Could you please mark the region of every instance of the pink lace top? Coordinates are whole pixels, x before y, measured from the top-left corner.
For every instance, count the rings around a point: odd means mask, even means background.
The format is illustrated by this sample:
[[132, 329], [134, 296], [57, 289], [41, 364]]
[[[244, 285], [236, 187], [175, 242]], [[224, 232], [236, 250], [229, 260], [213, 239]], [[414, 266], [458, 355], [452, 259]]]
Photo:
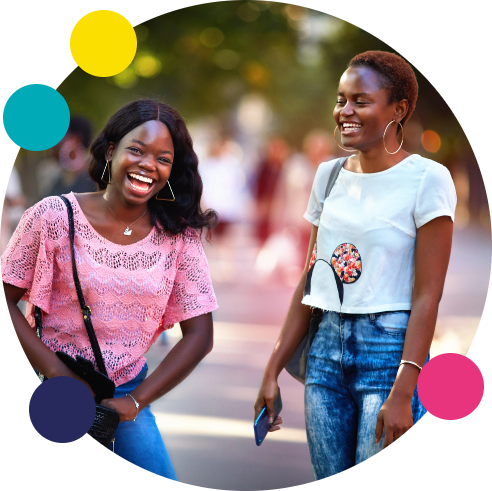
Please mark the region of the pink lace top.
[[[146, 361], [143, 356], [162, 331], [172, 327], [175, 323], [207, 313], [217, 308], [207, 262], [198, 233], [190, 228], [175, 236], [152, 229], [148, 236], [135, 244], [127, 245], [114, 244], [98, 234], [85, 217], [73, 193], [66, 195], [73, 205], [75, 229], [75, 253], [78, 273], [86, 303], [91, 307], [93, 323], [109, 376], [119, 385], [133, 379], [143, 367]], [[94, 358], [82, 317], [73, 280], [66, 205], [59, 197], [48, 197], [25, 212], [1, 259], [3, 281], [18, 287], [28, 289], [22, 299], [28, 302], [27, 321], [34, 327], [34, 304], [43, 310], [43, 342], [54, 351], [63, 351], [72, 356], [79, 355], [94, 362]]]

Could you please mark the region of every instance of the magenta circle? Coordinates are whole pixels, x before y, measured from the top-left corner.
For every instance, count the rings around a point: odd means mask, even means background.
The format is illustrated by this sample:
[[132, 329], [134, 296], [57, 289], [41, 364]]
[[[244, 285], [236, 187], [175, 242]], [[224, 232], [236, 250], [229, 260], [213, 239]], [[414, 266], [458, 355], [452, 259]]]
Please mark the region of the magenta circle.
[[420, 400], [428, 412], [441, 419], [452, 420], [463, 418], [475, 410], [482, 398], [484, 390], [484, 382], [482, 374], [476, 364], [465, 356], [452, 353], [446, 353], [434, 357], [423, 367], [418, 380], [417, 389]]

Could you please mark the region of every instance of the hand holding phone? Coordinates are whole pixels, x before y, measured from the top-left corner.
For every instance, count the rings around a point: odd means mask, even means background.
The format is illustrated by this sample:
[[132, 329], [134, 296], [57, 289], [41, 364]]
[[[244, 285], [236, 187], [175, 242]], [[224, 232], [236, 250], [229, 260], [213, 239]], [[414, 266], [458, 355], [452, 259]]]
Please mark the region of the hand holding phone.
[[[256, 444], [258, 446], [260, 446], [273, 424], [268, 422], [268, 417], [266, 404], [262, 409], [255, 422], [254, 423], [254, 429]], [[282, 403], [280, 393], [280, 388], [278, 391], [277, 396], [274, 402], [274, 408], [275, 414], [273, 420], [275, 422], [282, 408]]]

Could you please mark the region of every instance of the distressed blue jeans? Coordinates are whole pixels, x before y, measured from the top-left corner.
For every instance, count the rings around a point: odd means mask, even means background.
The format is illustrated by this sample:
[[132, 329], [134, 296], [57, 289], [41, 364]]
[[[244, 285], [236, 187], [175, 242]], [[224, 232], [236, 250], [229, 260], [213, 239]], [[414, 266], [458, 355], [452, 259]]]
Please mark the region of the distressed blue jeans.
[[[315, 478], [321, 479], [343, 471], [371, 457], [383, 448], [384, 436], [378, 444], [374, 444], [376, 423], [379, 410], [391, 391], [402, 355], [410, 311], [387, 312], [371, 314], [343, 314], [329, 311], [323, 313], [319, 329], [309, 353], [305, 386], [305, 402], [307, 437]], [[416, 389], [411, 403], [414, 422], [418, 421], [426, 412], [419, 400]]]

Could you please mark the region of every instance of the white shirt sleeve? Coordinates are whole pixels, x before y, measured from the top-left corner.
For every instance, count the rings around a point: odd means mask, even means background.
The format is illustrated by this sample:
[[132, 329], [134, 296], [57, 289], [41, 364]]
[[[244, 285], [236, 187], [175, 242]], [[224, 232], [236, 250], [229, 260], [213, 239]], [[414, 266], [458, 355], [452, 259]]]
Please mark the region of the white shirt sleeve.
[[317, 169], [308, 203], [307, 209], [303, 216], [307, 220], [315, 226], [319, 226], [320, 218], [325, 198], [326, 186], [327, 186], [332, 167], [339, 159], [335, 159], [328, 162], [321, 163]]
[[442, 165], [437, 163], [432, 163], [427, 169], [422, 179], [417, 195], [414, 215], [415, 223], [417, 228], [440, 216], [449, 216], [454, 222], [455, 211], [457, 200], [455, 187], [448, 169]]

